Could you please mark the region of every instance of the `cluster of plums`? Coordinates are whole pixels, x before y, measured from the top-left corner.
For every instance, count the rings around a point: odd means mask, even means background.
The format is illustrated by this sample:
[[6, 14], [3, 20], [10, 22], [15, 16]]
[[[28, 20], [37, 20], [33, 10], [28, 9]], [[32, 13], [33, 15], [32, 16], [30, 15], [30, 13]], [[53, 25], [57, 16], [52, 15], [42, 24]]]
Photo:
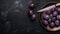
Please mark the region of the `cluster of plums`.
[[35, 4], [34, 3], [30, 3], [29, 5], [29, 9], [31, 10], [28, 10], [28, 14], [31, 19], [34, 20], [36, 19], [36, 16], [33, 10], [35, 8]]
[[57, 8], [53, 8], [47, 11], [45, 11], [45, 13], [43, 15], [43, 24], [47, 26], [48, 25], [51, 27], [58, 27], [60, 24], [60, 7], [55, 7]]

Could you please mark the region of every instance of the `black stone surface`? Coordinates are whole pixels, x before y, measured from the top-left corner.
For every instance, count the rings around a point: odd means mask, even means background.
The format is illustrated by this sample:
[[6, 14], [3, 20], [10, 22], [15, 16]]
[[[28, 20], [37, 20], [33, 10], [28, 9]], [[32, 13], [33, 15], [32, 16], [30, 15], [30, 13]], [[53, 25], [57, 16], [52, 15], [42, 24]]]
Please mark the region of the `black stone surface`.
[[[28, 33], [38, 34], [35, 32], [38, 32], [40, 34], [58, 34], [60, 31], [56, 32], [51, 32], [47, 31], [44, 29], [43, 28], [39, 22], [40, 19], [38, 18], [40, 18], [38, 14], [37, 12], [36, 14], [36, 11], [42, 8], [46, 3], [51, 2], [60, 2], [60, 0], [0, 0], [0, 32], [3, 33], [4, 31], [4, 34], [6, 33], [7, 34], [7, 33], [10, 34], [19, 34], [17, 33], [21, 34], [22, 32], [22, 34], [26, 33], [30, 32]], [[27, 15], [27, 11], [29, 10], [28, 6], [31, 1], [33, 1], [36, 5], [35, 9], [34, 10], [35, 13], [37, 17], [35, 22], [32, 22]], [[19, 1], [19, 4], [15, 4], [16, 1]], [[25, 33], [23, 33], [23, 32], [24, 32]]]

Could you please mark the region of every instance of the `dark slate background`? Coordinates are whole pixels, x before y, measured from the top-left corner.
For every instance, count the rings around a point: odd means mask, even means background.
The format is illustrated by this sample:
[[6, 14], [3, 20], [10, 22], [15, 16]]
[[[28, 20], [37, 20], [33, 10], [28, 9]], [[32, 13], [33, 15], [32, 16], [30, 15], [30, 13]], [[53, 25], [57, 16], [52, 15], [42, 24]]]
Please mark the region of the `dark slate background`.
[[[40, 19], [38, 18], [40, 18], [37, 12], [35, 11], [37, 11], [43, 7], [43, 6], [49, 2], [60, 2], [60, 0], [0, 0], [0, 32], [3, 33], [7, 33], [5, 34], [9, 33], [13, 34], [17, 34], [20, 33], [18, 34], [24, 33], [28, 33], [29, 32], [31, 34], [31, 33], [35, 34], [39, 33], [42, 34], [40, 33], [45, 34], [58, 34], [60, 31], [56, 32], [50, 32], [44, 29], [43, 28], [39, 22]], [[29, 9], [28, 5], [29, 5], [30, 2], [34, 1], [32, 2], [34, 2], [36, 6], [34, 10], [35, 13], [37, 17], [36, 16], [36, 21], [32, 22], [28, 16], [27, 13]], [[16, 4], [16, 2], [17, 1], [20, 3]]]

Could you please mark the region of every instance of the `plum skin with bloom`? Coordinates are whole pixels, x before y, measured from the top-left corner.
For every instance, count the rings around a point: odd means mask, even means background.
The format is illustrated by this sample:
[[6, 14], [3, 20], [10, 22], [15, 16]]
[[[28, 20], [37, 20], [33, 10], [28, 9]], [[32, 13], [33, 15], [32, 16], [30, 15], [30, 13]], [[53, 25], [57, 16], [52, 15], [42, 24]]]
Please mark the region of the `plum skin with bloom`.
[[[44, 20], [48, 20], [46, 22], [44, 22], [46, 24], [48, 23], [48, 24], [51, 24], [49, 26], [54, 27], [57, 26], [57, 25], [60, 26], [60, 15], [57, 9], [53, 11], [50, 11], [48, 10], [48, 11], [42, 13], [45, 13], [45, 14], [43, 14], [43, 22]], [[59, 11], [60, 11], [60, 8]], [[48, 25], [47, 26], [48, 26]]]

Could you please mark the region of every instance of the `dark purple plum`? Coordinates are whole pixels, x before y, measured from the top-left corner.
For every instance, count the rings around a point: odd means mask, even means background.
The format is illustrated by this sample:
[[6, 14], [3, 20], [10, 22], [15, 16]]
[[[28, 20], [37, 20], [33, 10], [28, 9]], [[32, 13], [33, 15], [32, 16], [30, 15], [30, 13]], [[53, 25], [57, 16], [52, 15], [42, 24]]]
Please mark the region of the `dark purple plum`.
[[56, 8], [52, 8], [51, 11], [54, 11], [55, 9]]
[[51, 11], [49, 10], [45, 12], [48, 14], [51, 14]]
[[29, 6], [32, 10], [33, 9], [35, 8], [35, 4], [34, 3], [30, 3]]
[[60, 12], [60, 8], [56, 9], [59, 11], [57, 12]]
[[28, 13], [29, 15], [33, 15], [34, 14], [33, 10], [29, 10]]
[[50, 27], [54, 27], [55, 26], [54, 22], [51, 22], [50, 25]]
[[57, 25], [59, 25], [59, 20], [56, 20], [55, 23]]
[[49, 15], [45, 14], [47, 15], [44, 15], [44, 19], [49, 19]]
[[51, 23], [52, 21], [52, 19], [48, 19], [48, 22]]
[[34, 20], [35, 18], [36, 20], [36, 15], [34, 13], [31, 18]]
[[52, 21], [55, 21], [56, 19], [56, 17], [54, 17], [53, 16]]
[[56, 16], [58, 14], [57, 11], [54, 11], [53, 14], [53, 16]]
[[43, 20], [43, 24], [46, 25], [48, 25], [48, 21], [47, 20]]
[[57, 15], [57, 19], [60, 20], [60, 15]]

